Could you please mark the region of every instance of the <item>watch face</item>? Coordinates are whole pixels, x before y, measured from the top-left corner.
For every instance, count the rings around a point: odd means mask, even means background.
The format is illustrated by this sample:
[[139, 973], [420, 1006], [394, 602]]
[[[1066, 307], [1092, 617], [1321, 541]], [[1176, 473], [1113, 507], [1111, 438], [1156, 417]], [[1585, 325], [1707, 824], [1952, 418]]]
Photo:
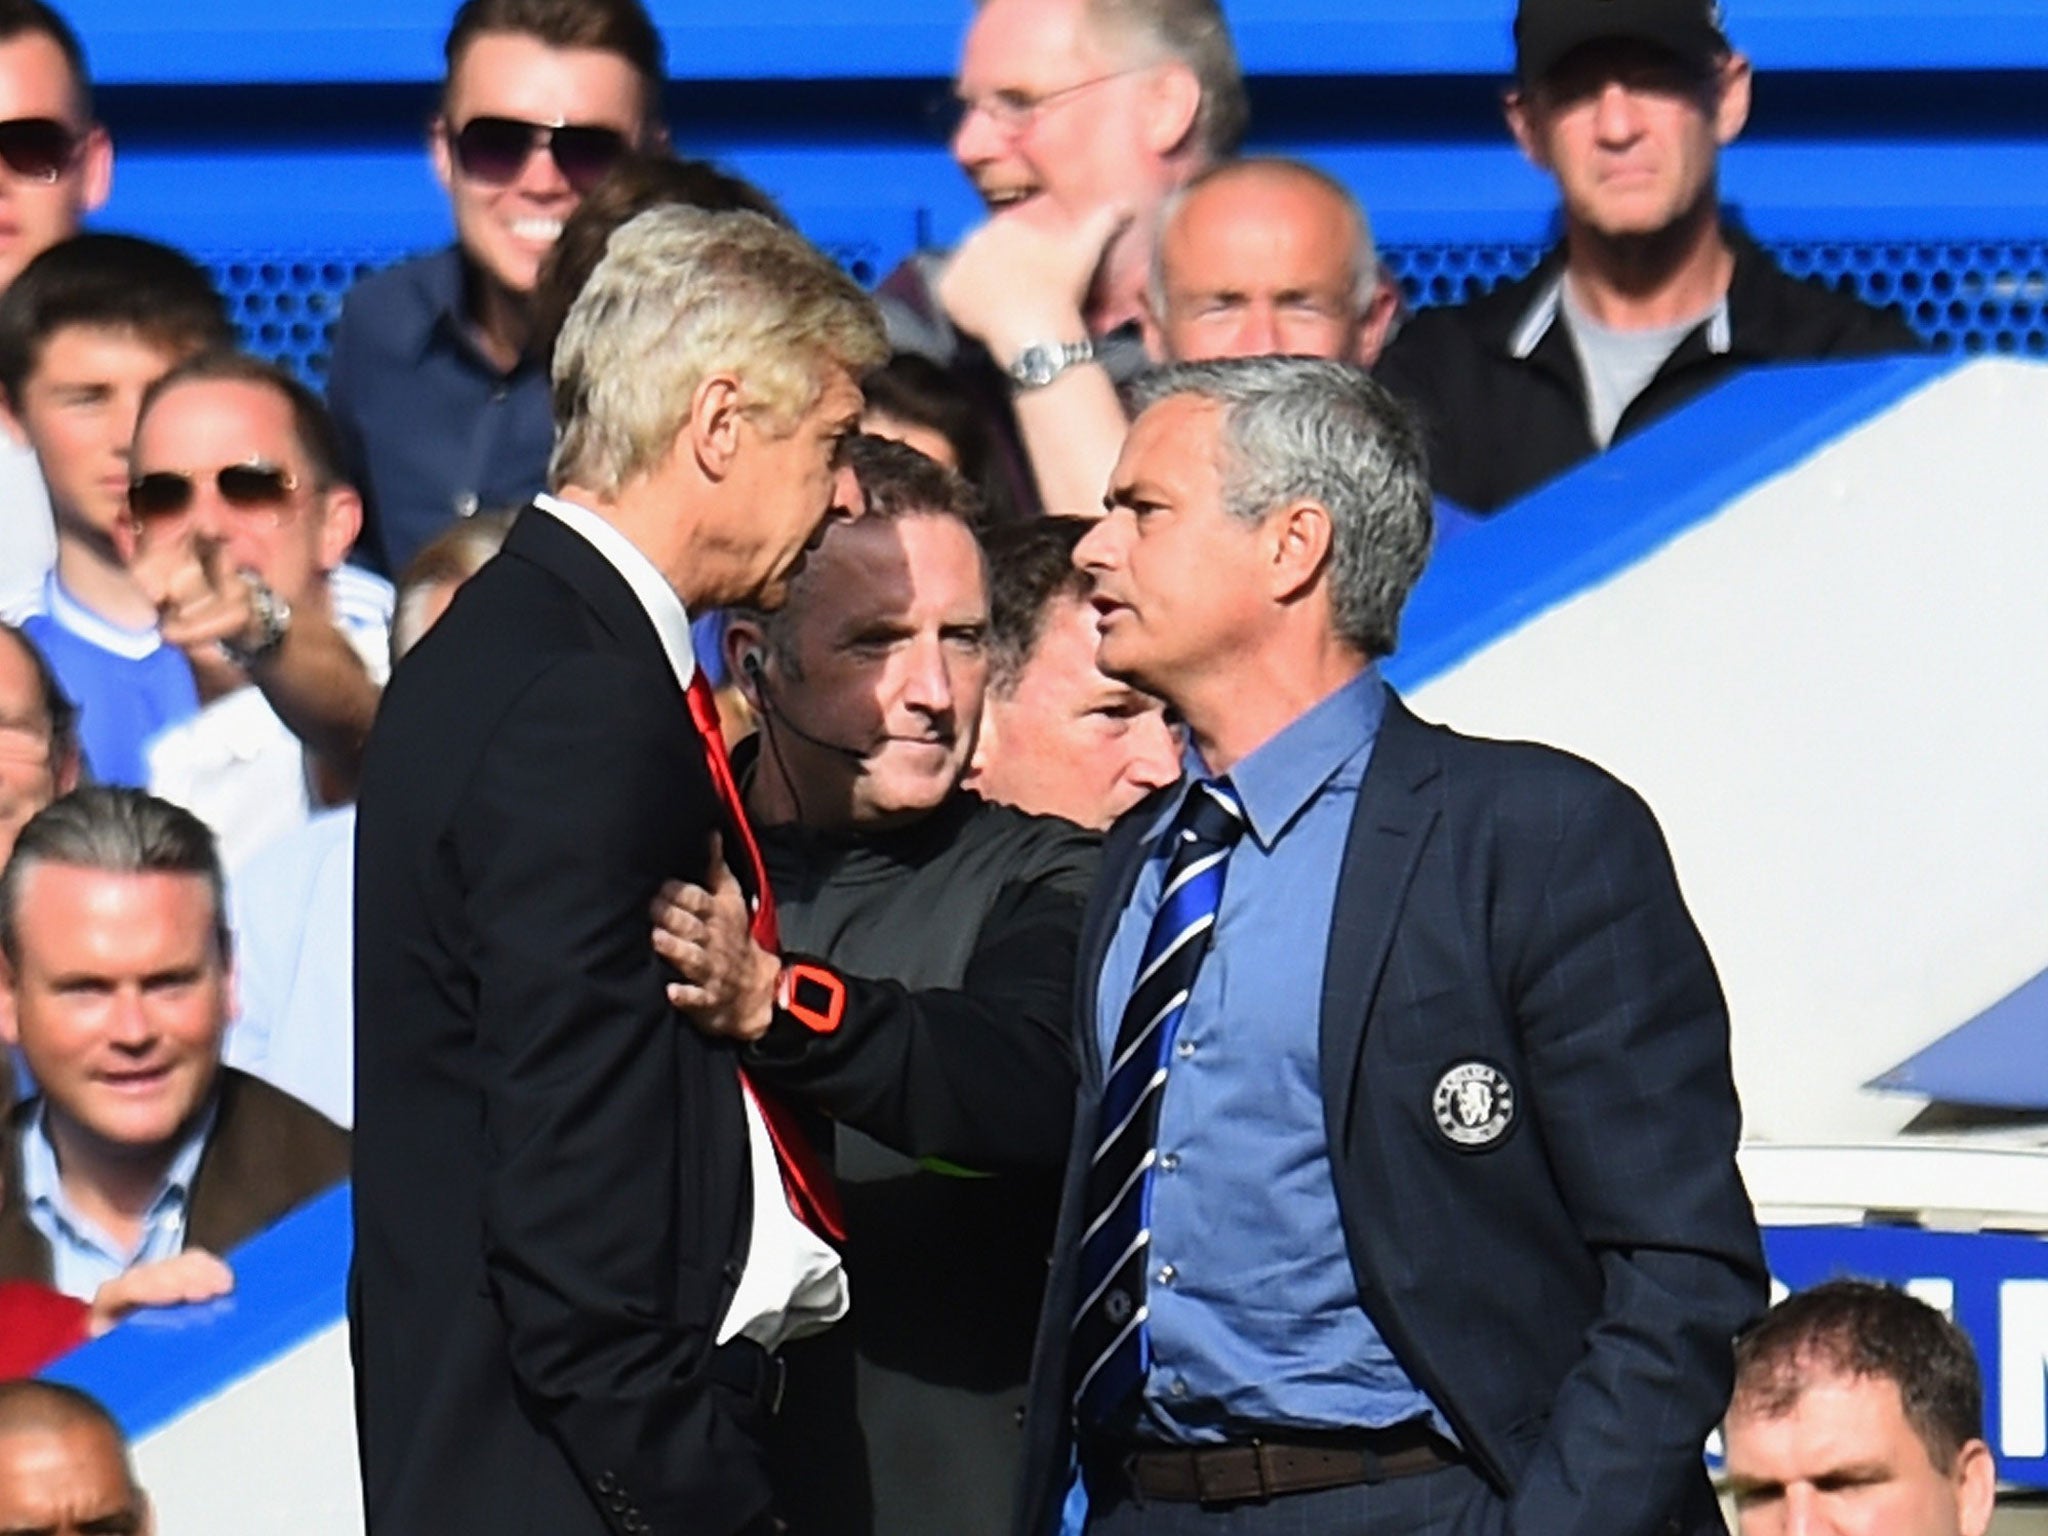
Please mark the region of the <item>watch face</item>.
[[1018, 383], [1028, 386], [1040, 386], [1051, 381], [1055, 371], [1056, 362], [1049, 348], [1042, 345], [1032, 345], [1025, 348], [1019, 355], [1011, 370], [1012, 376]]
[[1026, 346], [1019, 354], [1008, 370], [1011, 379], [1021, 388], [1036, 388], [1049, 384], [1069, 368], [1092, 359], [1093, 347], [1089, 341], [1077, 343], [1039, 343]]

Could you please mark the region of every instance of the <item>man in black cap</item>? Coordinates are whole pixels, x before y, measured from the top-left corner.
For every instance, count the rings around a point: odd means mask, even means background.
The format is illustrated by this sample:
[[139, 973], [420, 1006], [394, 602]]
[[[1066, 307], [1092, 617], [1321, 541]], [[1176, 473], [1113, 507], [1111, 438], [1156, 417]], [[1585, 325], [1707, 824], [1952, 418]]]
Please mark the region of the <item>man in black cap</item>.
[[1742, 369], [1760, 362], [1864, 356], [1915, 349], [1919, 341], [1899, 318], [1783, 272], [1719, 208], [1717, 158], [1748, 120], [1753, 80], [1750, 63], [1723, 36], [1716, 0], [1520, 0], [1516, 17], [1517, 79], [1503, 97], [1506, 120], [1524, 154], [1559, 184], [1564, 238], [1530, 276], [1466, 305], [1419, 315], [1383, 357], [1377, 376], [1421, 413], [1430, 434], [1432, 480], [1437, 493], [1482, 514], [1494, 511]]

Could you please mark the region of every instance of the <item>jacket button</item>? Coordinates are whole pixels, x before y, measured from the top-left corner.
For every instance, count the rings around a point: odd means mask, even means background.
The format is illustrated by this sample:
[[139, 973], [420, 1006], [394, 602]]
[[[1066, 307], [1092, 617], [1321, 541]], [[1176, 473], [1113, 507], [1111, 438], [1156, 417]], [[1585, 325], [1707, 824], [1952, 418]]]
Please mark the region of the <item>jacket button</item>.
[[613, 1494], [617, 1489], [618, 1485], [613, 1473], [607, 1471], [601, 1474], [597, 1484], [598, 1491], [602, 1494]]

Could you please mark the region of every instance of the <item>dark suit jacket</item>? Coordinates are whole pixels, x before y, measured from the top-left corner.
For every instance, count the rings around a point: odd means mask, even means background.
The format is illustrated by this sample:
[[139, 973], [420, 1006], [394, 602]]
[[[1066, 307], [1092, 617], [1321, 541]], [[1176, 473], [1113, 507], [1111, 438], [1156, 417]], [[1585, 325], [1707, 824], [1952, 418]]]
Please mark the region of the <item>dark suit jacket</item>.
[[[186, 1227], [186, 1245], [224, 1254], [264, 1230], [316, 1194], [340, 1182], [349, 1172], [349, 1134], [310, 1108], [264, 1082], [232, 1068], [222, 1068], [216, 1120], [193, 1175]], [[20, 1177], [19, 1135], [35, 1100], [17, 1107], [10, 1119], [5, 1146], [4, 1203], [0, 1203], [0, 1280], [52, 1281], [52, 1255], [47, 1241], [29, 1220]]]
[[352, 1335], [369, 1531], [406, 1536], [428, 1531], [733, 1533], [759, 1519], [769, 1500], [756, 1422], [709, 1371], [715, 1331], [736, 1283], [750, 1219], [745, 1118], [732, 1055], [672, 1014], [650, 940], [652, 894], [670, 876], [705, 881], [709, 837], [721, 818], [698, 736], [650, 619], [621, 577], [585, 540], [551, 516], [532, 510], [395, 675], [372, 738], [360, 797], [356, 921], [357, 1097]]
[[[1723, 999], [1651, 814], [1634, 794], [1594, 766], [1542, 746], [1473, 740], [1420, 722], [1391, 698], [1348, 837], [1328, 946], [1319, 1035], [1324, 1107], [1344, 1234], [1363, 1304], [1411, 1376], [1446, 1413], [1478, 1468], [1507, 1500], [1505, 1528], [1532, 1536], [1631, 1536], [1663, 1530], [1721, 1531], [1702, 1463], [1703, 1441], [1724, 1407], [1732, 1379], [1731, 1336], [1763, 1307], [1766, 1283], [1757, 1228], [1733, 1158], [1739, 1127]], [[1020, 1533], [1056, 1530], [1069, 1424], [1064, 1356], [1075, 1291], [1074, 1235], [1103, 1073], [1094, 1025], [1101, 962], [1140, 869], [1156, 801], [1125, 819], [1112, 836], [1082, 938], [1079, 1009], [1083, 1077], [1067, 1197], [1036, 1360]], [[1499, 1139], [1462, 1149], [1439, 1125], [1434, 1099], [1447, 1072], [1486, 1062], [1511, 1084], [1517, 1109]]]

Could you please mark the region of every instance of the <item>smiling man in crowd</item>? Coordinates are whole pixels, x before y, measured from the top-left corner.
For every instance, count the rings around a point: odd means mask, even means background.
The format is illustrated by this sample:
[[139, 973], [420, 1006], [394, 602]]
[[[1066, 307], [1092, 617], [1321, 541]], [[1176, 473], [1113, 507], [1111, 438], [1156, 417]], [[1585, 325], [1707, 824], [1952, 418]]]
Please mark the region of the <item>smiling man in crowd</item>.
[[637, 0], [464, 0], [446, 38], [447, 79], [429, 137], [434, 169], [451, 201], [457, 244], [365, 279], [348, 297], [334, 335], [327, 393], [345, 444], [347, 471], [365, 499], [364, 562], [395, 577], [418, 548], [456, 517], [524, 502], [544, 488], [551, 437], [546, 360], [534, 343], [534, 296], [540, 265], [581, 198], [629, 151], [663, 142], [659, 101], [665, 65], [661, 37]]
[[1207, 164], [1235, 151], [1248, 114], [1239, 67], [1222, 11], [1214, 0], [981, 0], [963, 46], [955, 88], [959, 115], [951, 152], [991, 213], [950, 256], [922, 253], [885, 280], [879, 291], [895, 345], [947, 364], [1004, 443], [1016, 506], [1091, 516], [1121, 440], [1124, 422], [1114, 387], [1146, 364], [1138, 332], [1159, 206], [1170, 192]]
[[53, 802], [23, 828], [0, 880], [0, 1041], [20, 1049], [40, 1092], [14, 1111], [8, 1130], [5, 1202], [0, 1205], [0, 1278], [39, 1281], [82, 1300], [138, 1264], [165, 1260], [193, 1246], [223, 1253], [347, 1174], [347, 1134], [295, 1100], [221, 1064], [223, 1035], [235, 1005], [221, 870], [214, 837], [194, 815], [138, 790], [89, 786]]

